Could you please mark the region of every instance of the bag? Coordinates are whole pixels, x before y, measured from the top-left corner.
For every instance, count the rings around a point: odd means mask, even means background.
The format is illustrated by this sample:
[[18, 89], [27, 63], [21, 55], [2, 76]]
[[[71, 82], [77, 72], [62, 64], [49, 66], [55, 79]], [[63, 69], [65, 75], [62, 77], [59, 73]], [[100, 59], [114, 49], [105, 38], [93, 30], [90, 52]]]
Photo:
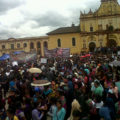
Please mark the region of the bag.
[[92, 107], [90, 111], [90, 114], [95, 115], [97, 115], [97, 111], [96, 107]]

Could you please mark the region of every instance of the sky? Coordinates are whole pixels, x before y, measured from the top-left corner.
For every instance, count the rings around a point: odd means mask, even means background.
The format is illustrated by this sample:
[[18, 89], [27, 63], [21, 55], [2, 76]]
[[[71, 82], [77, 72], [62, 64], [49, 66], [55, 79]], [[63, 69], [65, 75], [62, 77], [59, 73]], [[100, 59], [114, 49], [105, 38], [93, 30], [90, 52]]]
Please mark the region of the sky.
[[[31, 37], [44, 36], [49, 32], [60, 27], [72, 26], [71, 25], [73, 22], [75, 25], [79, 25], [80, 11], [84, 12], [85, 10], [86, 14], [90, 9], [90, 7], [92, 11], [94, 11], [99, 8], [100, 4], [100, 0], [0, 0], [0, 40], [5, 39], [12, 38], [16, 38]], [[120, 0], [119, 0], [119, 4], [120, 2]]]

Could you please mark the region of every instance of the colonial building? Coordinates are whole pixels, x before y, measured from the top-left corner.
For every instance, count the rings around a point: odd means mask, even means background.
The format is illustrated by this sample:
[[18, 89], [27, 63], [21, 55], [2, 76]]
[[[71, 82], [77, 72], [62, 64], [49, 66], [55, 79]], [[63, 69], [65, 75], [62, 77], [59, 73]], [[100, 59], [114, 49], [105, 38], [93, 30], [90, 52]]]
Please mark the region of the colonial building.
[[120, 46], [120, 5], [119, 5], [117, 0], [101, 0], [101, 4], [97, 11], [93, 12], [91, 10], [87, 13], [83, 12], [80, 13], [80, 26], [76, 26], [72, 25], [71, 27], [65, 27], [57, 29], [49, 33], [48, 32], [49, 38], [49, 49], [55, 48], [57, 47], [61, 47], [63, 48], [68, 47], [71, 49], [71, 53], [80, 53], [80, 51], [92, 51], [96, 48], [94, 47], [106, 47], [104, 46], [111, 47]]
[[36, 51], [38, 55], [42, 55], [43, 57], [44, 53], [44, 47], [48, 47], [48, 36], [42, 36], [44, 37], [40, 36], [42, 37], [38, 37], [24, 38], [19, 38], [17, 39], [11, 38], [7, 40], [0, 40], [0, 56], [1, 56], [6, 53], [7, 54], [17, 51], [23, 51], [27, 52]]
[[55, 30], [50, 32], [47, 34], [48, 36], [41, 37], [25, 38], [21, 38], [17, 39], [11, 38], [7, 40], [1, 40], [0, 43], [0, 55], [4, 54], [5, 53], [10, 53], [14, 51], [27, 51], [25, 52], [35, 51], [39, 54], [37, 55], [44, 55], [44, 47], [48, 47], [48, 49], [52, 49], [60, 47], [63, 48], [70, 48], [71, 55], [72, 54], [79, 53], [82, 51], [92, 51], [97, 47], [111, 47], [120, 46], [120, 6], [117, 0], [101, 0], [101, 4], [99, 8], [94, 12], [91, 11], [91, 9], [88, 13], [84, 12], [85, 13], [81, 12], [80, 15], [80, 25], [75, 27], [73, 23], [71, 27], [65, 27], [59, 28]]

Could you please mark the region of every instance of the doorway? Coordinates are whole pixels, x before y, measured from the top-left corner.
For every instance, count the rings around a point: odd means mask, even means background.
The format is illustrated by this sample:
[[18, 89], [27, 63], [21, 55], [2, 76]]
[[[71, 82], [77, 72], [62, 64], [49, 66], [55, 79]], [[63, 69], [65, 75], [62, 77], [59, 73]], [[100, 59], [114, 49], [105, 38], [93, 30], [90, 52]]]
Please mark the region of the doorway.
[[90, 42], [92, 43], [89, 43], [89, 50], [90, 52], [94, 52], [95, 48], [96, 48], [96, 44], [94, 42]]

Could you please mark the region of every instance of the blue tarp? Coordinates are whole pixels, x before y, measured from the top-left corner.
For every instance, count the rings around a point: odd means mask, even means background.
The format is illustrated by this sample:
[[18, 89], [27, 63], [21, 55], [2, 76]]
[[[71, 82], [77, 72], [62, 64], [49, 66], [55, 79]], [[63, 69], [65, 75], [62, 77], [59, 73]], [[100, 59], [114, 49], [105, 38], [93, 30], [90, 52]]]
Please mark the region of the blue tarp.
[[8, 54], [4, 54], [4, 55], [0, 57], [0, 61], [6, 60], [10, 58], [10, 55]]

